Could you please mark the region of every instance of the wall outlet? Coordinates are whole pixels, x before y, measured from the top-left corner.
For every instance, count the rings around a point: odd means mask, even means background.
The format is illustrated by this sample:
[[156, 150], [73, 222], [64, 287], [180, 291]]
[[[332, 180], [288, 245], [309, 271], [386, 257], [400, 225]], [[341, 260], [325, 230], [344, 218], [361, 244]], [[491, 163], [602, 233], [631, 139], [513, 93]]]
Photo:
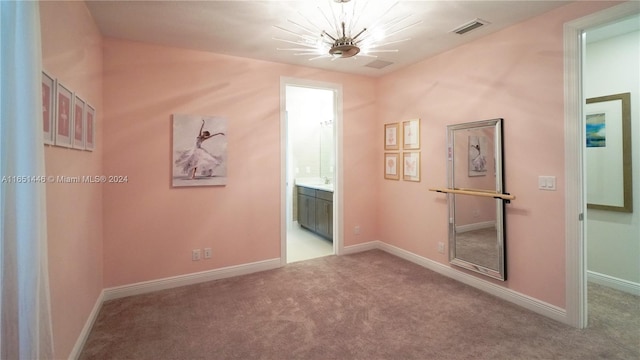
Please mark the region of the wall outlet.
[[199, 261], [201, 257], [201, 253], [200, 249], [195, 249], [193, 250], [192, 251], [192, 261]]
[[445, 248], [444, 243], [442, 242], [438, 242], [438, 252], [442, 254], [444, 254]]
[[360, 226], [355, 226], [354, 229], [354, 233], [355, 235], [359, 235], [360, 233]]
[[212, 256], [212, 249], [210, 248], [205, 248], [204, 251], [204, 258], [206, 259], [210, 259]]

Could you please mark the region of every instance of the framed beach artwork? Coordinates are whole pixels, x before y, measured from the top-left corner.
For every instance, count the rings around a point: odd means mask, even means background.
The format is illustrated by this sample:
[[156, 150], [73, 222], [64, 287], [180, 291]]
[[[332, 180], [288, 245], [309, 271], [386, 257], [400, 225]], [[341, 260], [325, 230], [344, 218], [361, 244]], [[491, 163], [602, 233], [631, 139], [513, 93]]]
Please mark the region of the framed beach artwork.
[[85, 136], [84, 134], [85, 142], [85, 150], [92, 151], [95, 149], [95, 139], [96, 115], [96, 111], [94, 107], [88, 103], [85, 103], [84, 112], [85, 124], [84, 128]]
[[384, 124], [385, 139], [385, 143], [384, 150], [399, 150], [400, 142], [399, 136], [400, 132], [399, 124], [397, 123]]
[[409, 181], [413, 181], [420, 182], [420, 152], [416, 151], [412, 151], [410, 152], [403, 152], [403, 180]]
[[632, 144], [631, 131], [630, 92], [586, 99], [585, 118], [587, 206], [588, 208], [621, 212], [633, 212], [632, 179], [632, 161], [631, 150]]
[[42, 74], [42, 105], [43, 127], [43, 140], [45, 144], [54, 144], [55, 138], [55, 91], [56, 83], [55, 79], [43, 71]]
[[486, 157], [487, 153], [487, 136], [477, 136], [473, 135], [468, 137], [468, 149], [469, 153], [468, 164], [468, 177], [485, 176], [487, 173], [487, 161]]
[[420, 119], [410, 119], [402, 122], [402, 129], [403, 149], [408, 150], [416, 150], [420, 148]]
[[74, 114], [73, 116], [72, 147], [76, 149], [85, 149], [85, 101], [78, 96], [79, 95], [74, 94], [74, 98], [73, 107]]
[[227, 184], [227, 119], [223, 117], [174, 114], [173, 118], [172, 181], [172, 186], [177, 187], [206, 186], [222, 186]]
[[65, 147], [72, 147], [73, 133], [72, 135], [73, 112], [73, 93], [58, 81], [56, 84], [56, 90], [55, 97], [56, 95], [55, 145]]
[[384, 168], [385, 166], [384, 175], [385, 179], [395, 180], [399, 180], [400, 176], [400, 169], [401, 165], [399, 161], [399, 153], [384, 153]]

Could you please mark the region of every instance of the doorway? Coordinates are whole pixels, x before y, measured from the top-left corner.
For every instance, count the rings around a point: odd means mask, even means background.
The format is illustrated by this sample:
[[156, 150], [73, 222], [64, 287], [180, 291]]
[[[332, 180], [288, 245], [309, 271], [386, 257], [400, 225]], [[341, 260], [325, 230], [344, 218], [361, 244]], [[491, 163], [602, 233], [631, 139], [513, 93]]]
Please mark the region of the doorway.
[[314, 82], [288, 78], [281, 81], [281, 149], [283, 153], [282, 170], [282, 198], [283, 204], [281, 226], [282, 235], [281, 262], [283, 264], [335, 254], [339, 253], [341, 220], [339, 187], [341, 183], [340, 160], [340, 150], [341, 88], [333, 84]]
[[[586, 80], [585, 65], [586, 33], [596, 28], [615, 23], [640, 13], [640, 7], [632, 2], [627, 2], [601, 11], [565, 24], [564, 30], [565, 50], [565, 170], [568, 184], [566, 191], [566, 311], [567, 323], [579, 328], [587, 328], [588, 316], [587, 256], [588, 236], [585, 217], [589, 215], [587, 211], [587, 164], [585, 138], [585, 101], [588, 96], [585, 84]], [[636, 86], [633, 90], [638, 91]]]

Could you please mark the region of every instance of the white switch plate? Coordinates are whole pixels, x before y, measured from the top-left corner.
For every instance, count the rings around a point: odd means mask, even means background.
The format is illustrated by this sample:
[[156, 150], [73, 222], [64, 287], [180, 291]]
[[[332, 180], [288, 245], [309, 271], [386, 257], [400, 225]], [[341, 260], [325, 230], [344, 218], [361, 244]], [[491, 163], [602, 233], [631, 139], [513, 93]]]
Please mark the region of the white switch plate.
[[192, 261], [199, 261], [201, 256], [201, 252], [200, 249], [195, 249], [193, 250], [192, 251]]
[[210, 248], [204, 248], [204, 258], [206, 259], [210, 259], [212, 256], [212, 249]]
[[556, 189], [556, 177], [554, 176], [539, 176], [538, 179], [538, 185], [540, 190], [555, 191]]

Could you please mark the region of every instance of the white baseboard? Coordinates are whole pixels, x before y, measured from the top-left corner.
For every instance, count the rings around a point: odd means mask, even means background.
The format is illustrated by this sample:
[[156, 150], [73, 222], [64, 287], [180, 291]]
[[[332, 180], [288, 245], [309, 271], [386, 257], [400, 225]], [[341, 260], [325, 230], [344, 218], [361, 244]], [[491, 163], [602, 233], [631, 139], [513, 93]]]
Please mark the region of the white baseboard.
[[507, 288], [492, 283], [456, 270], [453, 268], [434, 261], [402, 249], [379, 241], [379, 249], [419, 265], [443, 275], [466, 284], [537, 313], [561, 322], [568, 324], [568, 320], [566, 310]]
[[587, 271], [587, 277], [588, 281], [597, 284], [605, 286], [621, 291], [635, 295], [640, 297], [640, 284], [626, 280], [621, 279], [611, 276], [591, 271]]
[[148, 281], [104, 289], [104, 301], [161, 290], [215, 280], [269, 270], [281, 267], [281, 262], [279, 258], [256, 262], [205, 271]]
[[68, 358], [72, 360], [78, 359], [83, 348], [94, 324], [98, 314], [102, 306], [104, 300], [104, 296], [105, 292], [102, 290], [99, 295], [89, 316], [83, 327], [79, 336]]
[[343, 250], [340, 255], [347, 255], [376, 249], [380, 249], [380, 246], [381, 242], [376, 240], [377, 241], [372, 241], [354, 245], [346, 246], [343, 249]]
[[461, 233], [465, 232], [472, 231], [489, 228], [496, 228], [496, 222], [494, 221], [485, 221], [487, 222], [471, 223], [473, 224], [461, 225], [456, 227], [456, 231], [457, 233]]

